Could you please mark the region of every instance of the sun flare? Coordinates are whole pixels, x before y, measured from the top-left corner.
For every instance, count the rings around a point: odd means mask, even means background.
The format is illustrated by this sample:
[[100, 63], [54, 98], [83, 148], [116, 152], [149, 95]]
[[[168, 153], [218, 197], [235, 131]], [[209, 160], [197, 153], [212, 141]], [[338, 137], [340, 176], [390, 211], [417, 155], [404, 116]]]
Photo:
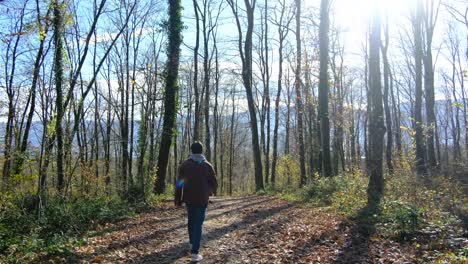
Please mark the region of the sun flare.
[[409, 13], [417, 0], [346, 0], [335, 0], [333, 3], [333, 8], [336, 13], [336, 18], [337, 22], [346, 27], [352, 26], [358, 23], [367, 23], [369, 17], [372, 11], [374, 13], [373, 6], [376, 3], [382, 15], [387, 14], [391, 18], [395, 18]]

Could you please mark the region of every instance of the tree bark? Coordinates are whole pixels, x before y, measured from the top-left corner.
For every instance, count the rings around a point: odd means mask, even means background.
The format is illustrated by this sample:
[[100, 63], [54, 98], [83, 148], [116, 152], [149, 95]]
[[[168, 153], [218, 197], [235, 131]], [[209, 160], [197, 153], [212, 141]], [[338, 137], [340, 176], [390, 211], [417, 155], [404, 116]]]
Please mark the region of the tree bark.
[[63, 15], [62, 11], [63, 7], [59, 0], [54, 0], [53, 5], [54, 19], [53, 17], [54, 31], [54, 43], [55, 47], [54, 62], [54, 67], [56, 98], [56, 111], [57, 113], [55, 123], [55, 131], [57, 142], [57, 156], [56, 160], [57, 164], [57, 189], [60, 195], [63, 195], [64, 181], [63, 156], [64, 152], [63, 136], [62, 119], [64, 114], [63, 105], [63, 51]]
[[432, 55], [432, 42], [434, 29], [438, 14], [440, 3], [438, 5], [435, 9], [433, 0], [429, 1], [426, 1], [426, 5], [424, 18], [425, 38], [426, 42], [425, 49], [425, 54], [423, 59], [424, 69], [424, 84], [426, 100], [427, 135], [426, 139], [427, 147], [427, 155], [428, 153], [427, 161], [429, 168], [429, 170], [433, 172], [437, 167], [437, 161], [435, 149], [435, 135], [436, 118], [435, 114], [434, 77], [434, 71]]
[[203, 84], [203, 89], [205, 93], [204, 111], [205, 123], [205, 144], [204, 153], [207, 159], [211, 161], [211, 143], [210, 120], [210, 74], [211, 67], [209, 61], [209, 50], [208, 48], [210, 36], [208, 30], [207, 20], [208, 12], [207, 10], [208, 6], [206, 0], [203, 3], [202, 23], [203, 25], [203, 39], [204, 47], [203, 66], [204, 73]]
[[370, 119], [369, 128], [370, 151], [368, 196], [368, 205], [372, 208], [378, 206], [383, 195], [384, 183], [382, 168], [383, 158], [383, 141], [385, 132], [384, 119], [384, 113], [382, 103], [381, 78], [380, 69], [380, 61], [379, 54], [381, 42], [380, 36], [381, 32], [381, 25], [377, 6], [376, 8], [375, 6], [372, 21], [369, 45], [369, 74], [371, 105], [371, 111], [369, 114]]
[[166, 172], [170, 148], [172, 143], [176, 118], [177, 97], [177, 92], [179, 88], [178, 80], [178, 76], [180, 52], [180, 45], [182, 41], [181, 31], [183, 26], [181, 18], [181, 5], [180, 0], [168, 0], [169, 6], [168, 33], [167, 60], [165, 84], [164, 113], [163, 129], [161, 137], [161, 141], [158, 158], [157, 169], [157, 175], [154, 189], [155, 193], [160, 194], [164, 193], [165, 189]]
[[329, 124], [328, 101], [328, 60], [329, 56], [328, 52], [329, 46], [329, 38], [328, 34], [329, 28], [329, 0], [321, 0], [320, 15], [319, 42], [320, 63], [319, 82], [319, 100], [318, 113], [320, 121], [321, 137], [322, 172], [325, 177], [328, 177], [332, 175], [331, 159], [330, 154], [330, 128]]
[[194, 11], [195, 15], [196, 29], [196, 34], [194, 52], [194, 71], [193, 86], [195, 97], [195, 103], [194, 124], [193, 141], [200, 141], [200, 97], [198, 85], [198, 60], [199, 40], [199, 36], [200, 32], [199, 25], [199, 20], [198, 7], [197, 0], [193, 0]]
[[387, 17], [384, 29], [385, 41], [381, 48], [382, 52], [384, 81], [384, 92], [383, 99], [385, 115], [385, 120], [387, 137], [385, 154], [386, 156], [386, 162], [390, 175], [394, 175], [394, 170], [392, 160], [393, 137], [392, 128], [391, 112], [389, 104], [390, 68], [388, 57], [389, 38], [388, 23], [388, 17]]
[[[271, 169], [271, 183], [274, 188], [276, 179], [276, 169], [278, 157], [278, 139], [279, 121], [280, 103], [282, 87], [283, 75], [283, 43], [286, 38], [289, 31], [289, 25], [293, 18], [292, 14], [289, 18], [284, 18], [285, 10], [285, 5], [284, 0], [281, 4], [281, 14], [278, 22], [274, 22], [278, 25], [279, 41], [278, 54], [279, 58], [278, 65], [278, 71], [277, 92], [275, 102], [275, 123], [273, 133], [273, 153]], [[286, 23], [284, 26], [283, 23], [284, 19], [286, 19]]]
[[423, 130], [422, 109], [422, 63], [423, 56], [422, 45], [422, 15], [423, 10], [422, 1], [418, 0], [417, 3], [417, 7], [415, 17], [413, 18], [414, 42], [415, 48], [414, 52], [415, 68], [415, 106], [414, 110], [415, 132], [416, 154], [416, 163], [418, 176], [424, 176], [427, 172], [426, 166], [425, 151]]
[[263, 177], [260, 145], [259, 144], [257, 120], [256, 112], [252, 89], [252, 38], [254, 22], [254, 18], [255, 0], [252, 3], [248, 0], [244, 0], [247, 17], [247, 28], [244, 45], [242, 49], [242, 35], [241, 24], [239, 20], [238, 8], [232, 0], [227, 0], [235, 16], [239, 37], [238, 43], [240, 55], [242, 62], [242, 78], [247, 97], [250, 120], [252, 145], [253, 149], [253, 153], [255, 176], [255, 188], [257, 191], [263, 189]]
[[307, 178], [305, 164], [305, 151], [304, 140], [303, 117], [303, 111], [304, 113], [303, 104], [301, 90], [301, 65], [302, 61], [301, 52], [301, 36], [300, 32], [301, 10], [301, 0], [296, 0], [296, 58], [295, 81], [296, 102], [297, 112], [298, 141], [299, 146], [300, 172], [300, 187], [304, 186], [307, 182]]

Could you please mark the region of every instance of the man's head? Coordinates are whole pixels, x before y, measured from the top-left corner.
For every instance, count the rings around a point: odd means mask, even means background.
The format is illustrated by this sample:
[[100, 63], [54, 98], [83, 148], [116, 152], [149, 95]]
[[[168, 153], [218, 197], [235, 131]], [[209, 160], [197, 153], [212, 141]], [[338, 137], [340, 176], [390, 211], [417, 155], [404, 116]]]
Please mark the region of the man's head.
[[193, 154], [202, 154], [203, 150], [203, 146], [200, 142], [196, 141], [191, 145], [191, 150]]

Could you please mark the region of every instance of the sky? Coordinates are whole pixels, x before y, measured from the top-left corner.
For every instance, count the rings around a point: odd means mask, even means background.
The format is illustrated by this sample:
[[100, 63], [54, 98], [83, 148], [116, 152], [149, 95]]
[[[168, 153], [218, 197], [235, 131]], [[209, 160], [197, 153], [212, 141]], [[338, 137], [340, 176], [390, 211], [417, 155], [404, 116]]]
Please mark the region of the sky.
[[[371, 11], [371, 4], [376, 0], [331, 0], [333, 10], [330, 15], [332, 20], [344, 31], [343, 38], [347, 60], [348, 63], [362, 64], [361, 46], [363, 42], [367, 41], [365, 35], [368, 25], [368, 18]], [[223, 8], [223, 14], [220, 18], [221, 29], [219, 34], [223, 36], [220, 40], [226, 48], [221, 49], [226, 59], [224, 66], [235, 67], [238, 60], [237, 39], [237, 29], [232, 18], [232, 13], [228, 5], [225, 4]], [[382, 10], [388, 14], [391, 25], [389, 30], [395, 34], [399, 26], [409, 26], [409, 22], [408, 18], [409, 14], [410, 6], [414, 4], [415, 0], [380, 0]], [[183, 16], [184, 24], [188, 27], [183, 31], [185, 45], [182, 49], [183, 59], [188, 60], [193, 58], [193, 51], [189, 49], [194, 46], [193, 4], [192, 6], [192, 0], [181, 0], [184, 7]], [[440, 47], [444, 37], [443, 32], [446, 28], [447, 14], [441, 14], [436, 29], [436, 34], [434, 44], [435, 48]], [[317, 8], [320, 4], [320, 0], [302, 0], [304, 8], [313, 7]], [[468, 0], [444, 0], [451, 4], [455, 3], [464, 8], [468, 4]], [[276, 74], [277, 63], [273, 62], [273, 66], [272, 81], [274, 82]], [[438, 56], [438, 67], [444, 67], [443, 56]], [[257, 0], [257, 9], [263, 4], [263, 0]], [[278, 1], [268, 0], [268, 5], [272, 6]], [[276, 29], [270, 25], [270, 34], [275, 33]], [[392, 39], [390, 45], [397, 45], [396, 39]], [[273, 54], [273, 60], [279, 56]], [[289, 37], [293, 37], [292, 32]], [[271, 44], [271, 47], [277, 48]], [[202, 53], [202, 44], [200, 50]]]

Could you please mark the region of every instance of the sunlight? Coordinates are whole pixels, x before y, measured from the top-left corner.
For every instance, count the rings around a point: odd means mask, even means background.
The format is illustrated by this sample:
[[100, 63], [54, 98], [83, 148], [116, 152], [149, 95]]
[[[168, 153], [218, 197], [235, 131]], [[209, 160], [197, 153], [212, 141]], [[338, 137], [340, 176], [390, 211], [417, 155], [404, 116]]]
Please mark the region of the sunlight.
[[363, 0], [345, 1], [341, 0], [342, 2], [354, 7], [357, 12], [356, 15], [367, 15], [371, 8], [373, 4], [377, 2], [378, 5], [380, 5], [381, 10], [389, 13], [390, 14], [403, 13], [410, 9], [413, 4], [415, 4], [416, 0]]
[[[367, 24], [369, 16], [372, 11], [372, 6], [376, 0], [356, 0], [352, 1], [346, 0], [336, 0], [333, 4], [334, 9], [336, 13], [336, 18], [337, 22], [346, 28], [350, 28], [356, 26], [361, 27], [366, 24]], [[410, 10], [416, 1], [417, 0], [381, 0], [377, 2], [379, 3], [382, 14], [388, 14], [389, 18], [391, 19], [401, 15], [408, 14]]]
[[[335, 0], [332, 4], [333, 12], [333, 19], [335, 24], [343, 31], [344, 35], [345, 44], [347, 48], [357, 54], [362, 48], [363, 40], [365, 40], [366, 33], [369, 25], [369, 21], [373, 6], [376, 0]], [[382, 16], [388, 15], [389, 23], [394, 25], [397, 24], [403, 25], [409, 22], [408, 18], [411, 10], [416, 2], [416, 0], [377, 0], [377, 1], [380, 6], [380, 11]], [[350, 58], [350, 62], [354, 63], [356, 58]], [[394, 27], [390, 27], [390, 31], [392, 31]]]

